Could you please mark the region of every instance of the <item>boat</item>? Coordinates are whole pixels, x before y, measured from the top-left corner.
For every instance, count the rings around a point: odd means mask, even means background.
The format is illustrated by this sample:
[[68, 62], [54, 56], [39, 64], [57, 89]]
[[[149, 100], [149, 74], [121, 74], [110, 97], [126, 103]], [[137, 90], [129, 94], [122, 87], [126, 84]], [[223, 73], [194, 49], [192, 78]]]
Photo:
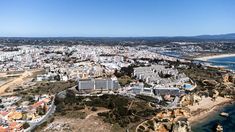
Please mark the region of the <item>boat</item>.
[[229, 114], [225, 112], [221, 112], [220, 115], [220, 116], [227, 117], [229, 116]]

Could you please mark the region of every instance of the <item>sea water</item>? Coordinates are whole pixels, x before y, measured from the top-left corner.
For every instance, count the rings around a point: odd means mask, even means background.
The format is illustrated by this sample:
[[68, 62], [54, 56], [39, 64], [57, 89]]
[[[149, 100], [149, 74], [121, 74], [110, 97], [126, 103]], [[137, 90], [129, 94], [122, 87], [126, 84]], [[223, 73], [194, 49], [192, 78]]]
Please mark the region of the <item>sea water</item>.
[[[220, 124], [224, 127], [223, 128], [224, 132], [235, 132], [235, 104], [231, 104], [220, 108], [217, 108], [214, 112], [210, 113], [207, 117], [193, 124], [192, 125], [192, 131], [195, 132], [213, 132], [213, 127], [214, 129], [218, 122]], [[229, 114], [229, 117], [224, 117], [220, 116], [220, 114], [221, 112], [225, 112]]]
[[229, 57], [219, 58], [209, 59], [208, 61], [212, 63], [212, 65], [221, 66], [227, 67], [228, 69], [233, 70], [235, 71], [235, 56], [231, 56], [233, 57]]
[[[210, 114], [205, 118], [201, 120], [196, 122], [197, 123], [192, 124], [192, 131], [195, 132], [213, 132], [213, 127], [214, 127], [219, 123], [223, 126], [224, 132], [235, 132], [235, 104], [231, 104], [229, 105], [225, 105], [224, 107], [216, 109], [215, 111]], [[235, 71], [235, 56], [233, 57], [218, 58], [210, 59], [207, 61], [212, 62], [213, 65], [220, 66], [224, 66], [231, 70]], [[223, 112], [229, 113], [229, 117], [224, 117], [220, 116], [220, 113]]]

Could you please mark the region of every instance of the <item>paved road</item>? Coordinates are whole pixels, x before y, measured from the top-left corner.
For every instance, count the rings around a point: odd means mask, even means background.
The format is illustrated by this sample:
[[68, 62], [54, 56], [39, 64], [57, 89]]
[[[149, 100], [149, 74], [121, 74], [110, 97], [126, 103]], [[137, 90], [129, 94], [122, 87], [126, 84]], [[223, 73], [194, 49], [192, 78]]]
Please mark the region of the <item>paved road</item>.
[[174, 100], [171, 104], [168, 105], [168, 107], [172, 108], [176, 108], [180, 98], [177, 96], [176, 96]]
[[26, 130], [24, 131], [28, 132], [32, 131], [36, 126], [38, 126], [47, 121], [48, 117], [52, 115], [55, 111], [56, 109], [56, 107], [54, 103], [55, 96], [52, 102], [51, 107], [49, 110], [40, 121], [36, 122], [27, 122], [30, 124], [30, 128], [29, 128]]

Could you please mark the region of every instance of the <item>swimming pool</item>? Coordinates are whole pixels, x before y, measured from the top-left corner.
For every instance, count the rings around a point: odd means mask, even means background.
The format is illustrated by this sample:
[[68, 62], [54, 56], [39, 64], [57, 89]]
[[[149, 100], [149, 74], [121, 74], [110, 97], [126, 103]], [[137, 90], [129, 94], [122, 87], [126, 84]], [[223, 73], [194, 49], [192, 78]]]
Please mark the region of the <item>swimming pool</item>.
[[183, 88], [187, 89], [191, 89], [193, 86], [190, 84], [185, 84], [184, 83]]

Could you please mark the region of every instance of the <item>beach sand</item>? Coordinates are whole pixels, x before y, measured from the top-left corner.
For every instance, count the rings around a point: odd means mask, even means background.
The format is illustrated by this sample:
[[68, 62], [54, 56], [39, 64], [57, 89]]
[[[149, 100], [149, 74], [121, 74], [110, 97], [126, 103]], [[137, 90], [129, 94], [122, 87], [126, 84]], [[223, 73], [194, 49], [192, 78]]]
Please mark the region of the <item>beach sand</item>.
[[235, 56], [235, 54], [221, 54], [219, 55], [215, 55], [207, 56], [203, 57], [195, 58], [195, 60], [206, 61], [208, 61], [210, 59], [220, 58], [231, 57]]
[[190, 108], [191, 113], [195, 113], [188, 119], [191, 124], [196, 122], [202, 119], [207, 117], [210, 114], [217, 108], [226, 104], [232, 102], [232, 99], [227, 98], [219, 97], [214, 101], [210, 100], [212, 99], [208, 97], [209, 98], [204, 98], [199, 102], [200, 103], [192, 106], [188, 106], [189, 110]]

